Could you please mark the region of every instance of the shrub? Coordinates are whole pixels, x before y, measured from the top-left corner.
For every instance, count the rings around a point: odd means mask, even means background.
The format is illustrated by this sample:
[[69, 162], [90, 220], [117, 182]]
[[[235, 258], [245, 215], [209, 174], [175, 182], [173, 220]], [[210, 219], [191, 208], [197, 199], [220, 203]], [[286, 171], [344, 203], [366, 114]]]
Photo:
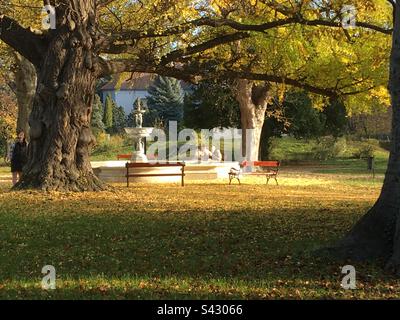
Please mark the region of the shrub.
[[361, 143], [359, 147], [357, 148], [353, 154], [353, 157], [360, 159], [369, 157], [374, 156], [375, 151], [377, 151], [380, 147], [380, 143], [378, 140], [374, 139], [366, 139], [361, 142]]
[[359, 159], [366, 158], [374, 156], [374, 152], [375, 150], [374, 146], [373, 146], [369, 144], [365, 144], [355, 151], [357, 152], [354, 153], [354, 157]]
[[124, 146], [124, 139], [123, 137], [118, 135], [112, 136], [109, 135], [104, 133], [100, 133], [96, 138], [97, 140], [96, 147], [95, 145], [94, 151], [97, 153], [105, 152], [109, 152], [115, 150], [117, 150]]
[[93, 134], [95, 135], [96, 141], [96, 146], [104, 143], [110, 139], [110, 135], [106, 133], [103, 131], [99, 131], [93, 130]]
[[288, 157], [286, 154], [285, 150], [282, 148], [278, 148], [280, 140], [271, 138], [273, 139], [270, 139], [269, 152], [269, 158], [278, 160], [287, 159]]
[[347, 143], [345, 138], [336, 139], [330, 136], [328, 136], [320, 139], [314, 147], [312, 151], [315, 159], [320, 160], [326, 160], [336, 158], [343, 155], [346, 151], [347, 147]]

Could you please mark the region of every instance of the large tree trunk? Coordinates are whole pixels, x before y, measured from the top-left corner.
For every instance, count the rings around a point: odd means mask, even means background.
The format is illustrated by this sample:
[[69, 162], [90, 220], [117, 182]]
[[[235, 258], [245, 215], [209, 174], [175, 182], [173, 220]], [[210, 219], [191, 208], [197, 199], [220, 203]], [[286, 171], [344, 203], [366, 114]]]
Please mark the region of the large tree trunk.
[[97, 54], [94, 47], [96, 32], [95, 0], [76, 0], [68, 2], [61, 2], [57, 9], [57, 29], [49, 32], [50, 41], [38, 71], [38, 82], [32, 110], [29, 120], [30, 128], [29, 162], [25, 167], [21, 181], [17, 184], [16, 188], [37, 188], [45, 190], [76, 191], [89, 191], [103, 189], [104, 185], [93, 173], [89, 159], [89, 149], [94, 140], [90, 127], [90, 121], [96, 81], [99, 73], [94, 62]]
[[333, 253], [338, 257], [359, 261], [383, 259], [386, 263], [387, 267], [398, 272], [400, 269], [400, 221], [399, 217], [400, 209], [400, 39], [400, 2], [398, 1], [396, 5], [397, 9], [393, 37], [393, 44], [390, 62], [390, 80], [389, 87], [391, 96], [393, 117], [392, 122], [392, 145], [386, 173], [381, 193], [376, 203], [370, 210], [353, 228], [345, 238], [334, 247], [329, 249]]
[[[252, 81], [243, 79], [239, 79], [237, 82], [236, 97], [240, 107], [242, 135], [242, 155], [247, 157], [247, 160], [254, 161], [259, 160], [259, 155], [261, 135], [268, 103], [270, 98], [269, 94], [270, 90], [269, 84], [262, 86], [257, 85]], [[251, 146], [247, 146], [247, 141], [250, 141]], [[249, 154], [245, 153], [249, 150]], [[248, 131], [247, 129], [252, 129]]]
[[31, 112], [36, 89], [36, 83], [37, 81], [35, 68], [27, 59], [16, 53], [15, 58], [17, 67], [15, 71], [16, 94], [18, 105], [17, 132], [24, 131], [27, 136], [29, 131], [29, 123], [28, 119]]

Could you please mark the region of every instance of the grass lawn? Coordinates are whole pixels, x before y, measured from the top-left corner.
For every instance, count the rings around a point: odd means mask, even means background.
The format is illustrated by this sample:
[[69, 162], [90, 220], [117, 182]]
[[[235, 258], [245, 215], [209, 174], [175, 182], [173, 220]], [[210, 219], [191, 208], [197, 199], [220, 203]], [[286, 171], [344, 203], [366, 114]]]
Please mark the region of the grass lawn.
[[6, 166], [0, 166], [0, 175], [3, 176], [7, 176], [11, 175], [10, 170], [10, 168]]
[[[272, 158], [279, 160], [283, 160], [284, 163], [293, 166], [304, 167], [309, 171], [316, 173], [339, 174], [347, 174], [351, 175], [358, 174], [365, 174], [367, 171], [367, 160], [363, 159], [355, 158], [354, 155], [366, 142], [348, 140], [344, 149], [341, 155], [335, 158], [324, 161], [320, 161], [313, 159], [314, 155], [313, 150], [316, 144], [316, 140], [299, 140], [289, 137], [275, 138], [273, 143], [275, 146], [272, 151]], [[376, 174], [384, 174], [386, 170], [389, 153], [378, 145], [375, 140], [376, 145], [372, 143], [374, 156], [374, 170]]]
[[[357, 265], [357, 290], [341, 290], [341, 265], [312, 257], [313, 250], [340, 238], [377, 199], [382, 181], [382, 175], [372, 180], [367, 174], [347, 175], [309, 172], [300, 168], [283, 168], [279, 186], [266, 186], [263, 180], [244, 180], [245, 184], [228, 186], [225, 181], [209, 182], [204, 181], [190, 182], [183, 188], [176, 185], [135, 185], [128, 189], [117, 185], [113, 191], [98, 193], [72, 194], [25, 192], [11, 192], [9, 182], [0, 182], [0, 299], [17, 298], [50, 299], [54, 298], [91, 299], [146, 299], [196, 299], [200, 298], [239, 299], [374, 298], [399, 298], [400, 282], [383, 273], [380, 265]], [[40, 287], [42, 267], [47, 264], [54, 265], [57, 272], [57, 290], [43, 291]]]

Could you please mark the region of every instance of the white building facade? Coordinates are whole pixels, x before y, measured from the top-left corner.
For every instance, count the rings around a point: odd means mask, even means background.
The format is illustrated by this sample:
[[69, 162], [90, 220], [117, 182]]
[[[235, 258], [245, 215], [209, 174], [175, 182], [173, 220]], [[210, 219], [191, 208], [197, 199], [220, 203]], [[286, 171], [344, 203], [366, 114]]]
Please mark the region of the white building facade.
[[[153, 83], [157, 75], [145, 73], [136, 73], [131, 79], [124, 81], [120, 84], [117, 77], [106, 84], [100, 89], [100, 93], [101, 99], [104, 103], [108, 94], [118, 105], [123, 107], [126, 115], [130, 114], [133, 108], [134, 103], [137, 98], [141, 98], [144, 103], [149, 95], [148, 90]], [[182, 82], [182, 87], [185, 92], [189, 92], [191, 90], [190, 85]]]

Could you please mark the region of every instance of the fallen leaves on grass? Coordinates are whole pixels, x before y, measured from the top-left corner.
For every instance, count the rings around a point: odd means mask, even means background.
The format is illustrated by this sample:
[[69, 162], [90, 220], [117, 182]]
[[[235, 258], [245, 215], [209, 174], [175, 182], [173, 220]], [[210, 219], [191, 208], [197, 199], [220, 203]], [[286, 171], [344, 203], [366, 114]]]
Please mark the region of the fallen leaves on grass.
[[[359, 272], [358, 290], [346, 291], [340, 288], [341, 275], [340, 266], [312, 257], [309, 253], [315, 249], [341, 237], [373, 203], [378, 195], [380, 186], [335, 176], [317, 177], [304, 175], [294, 178], [282, 176], [281, 186], [268, 186], [249, 179], [243, 186], [229, 186], [224, 183], [189, 183], [184, 188], [168, 185], [136, 185], [130, 188], [117, 187], [112, 191], [97, 193], [69, 193], [9, 192], [6, 185], [0, 183], [0, 265], [0, 297], [5, 298], [139, 298], [240, 298], [249, 299], [370, 298], [395, 297], [400, 291], [398, 281], [381, 274], [379, 266], [362, 266]], [[52, 293], [42, 294], [40, 289], [41, 267], [47, 264], [55, 265], [59, 279], [59, 289]]]

